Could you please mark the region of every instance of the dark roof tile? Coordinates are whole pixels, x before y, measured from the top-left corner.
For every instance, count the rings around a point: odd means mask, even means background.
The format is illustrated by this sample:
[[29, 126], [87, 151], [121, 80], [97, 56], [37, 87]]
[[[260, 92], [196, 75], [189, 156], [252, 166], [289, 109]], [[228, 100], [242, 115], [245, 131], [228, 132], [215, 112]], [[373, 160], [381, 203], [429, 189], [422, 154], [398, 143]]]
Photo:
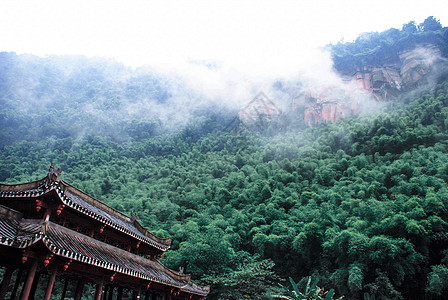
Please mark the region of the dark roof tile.
[[64, 204], [80, 212], [105, 224], [152, 246], [162, 251], [169, 249], [171, 242], [171, 238], [160, 238], [152, 234], [146, 229], [141, 226], [137, 221], [133, 222], [131, 218], [110, 207], [80, 190], [63, 181], [55, 182], [45, 178], [39, 181], [12, 185], [4, 184], [0, 184], [0, 197], [38, 197], [54, 190]]
[[67, 204], [86, 214], [90, 214], [96, 217], [101, 221], [108, 224], [108, 225], [117, 229], [120, 229], [126, 233], [135, 237], [163, 251], [167, 250], [169, 247], [169, 245], [163, 244], [156, 241], [144, 234], [136, 228], [136, 226], [129, 221], [126, 221], [114, 215], [91, 204], [69, 190], [65, 192], [66, 197], [70, 200]]
[[183, 275], [177, 274], [168, 269], [159, 262], [150, 260], [94, 239], [53, 223], [47, 222], [45, 228], [45, 234], [44, 243], [55, 254], [79, 261], [84, 262], [89, 262], [93, 265], [132, 276], [169, 285], [184, 290], [195, 294], [204, 295], [208, 294], [209, 289], [206, 287], [201, 287], [191, 282], [189, 275]]

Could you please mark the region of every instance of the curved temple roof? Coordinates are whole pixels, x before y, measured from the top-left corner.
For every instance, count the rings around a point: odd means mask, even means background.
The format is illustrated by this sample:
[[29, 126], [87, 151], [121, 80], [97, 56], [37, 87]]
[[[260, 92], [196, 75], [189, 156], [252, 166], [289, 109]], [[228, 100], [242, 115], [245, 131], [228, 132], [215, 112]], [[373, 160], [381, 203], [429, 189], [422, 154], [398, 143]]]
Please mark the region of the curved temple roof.
[[26, 219], [20, 219], [12, 217], [5, 217], [3, 212], [8, 210], [3, 207], [0, 213], [0, 245], [9, 246], [22, 249], [42, 242], [48, 250], [54, 254], [63, 257], [76, 261], [130, 276], [139, 278], [152, 282], [156, 282], [176, 288], [183, 292], [190, 293], [202, 296], [206, 296], [209, 292], [209, 287], [203, 287], [198, 285], [191, 281], [190, 275], [179, 274], [167, 268], [159, 262], [150, 260], [131, 253], [108, 244], [78, 233], [77, 232], [56, 224], [49, 221]]
[[40, 240], [40, 225], [42, 220], [31, 220], [28, 222], [21, 222], [22, 214], [0, 205], [0, 245], [10, 246], [13, 247], [23, 249], [35, 243]]
[[[198, 295], [202, 297], [208, 295], [210, 286], [200, 286], [191, 281], [191, 276], [177, 273], [167, 268], [158, 261], [153, 261], [82, 234], [52, 222], [39, 219], [23, 219], [23, 214], [0, 204], [0, 245], [23, 249], [41, 243], [51, 252], [55, 255], [115, 272], [172, 287], [186, 293]], [[63, 204], [83, 214], [152, 246], [162, 251], [168, 250], [172, 240], [160, 238], [152, 234], [135, 220], [135, 216], [131, 218], [112, 208], [58, 178], [54, 180], [50, 173], [48, 177], [38, 181], [12, 185], [0, 184], [0, 198], [35, 198], [54, 192]]]
[[45, 222], [42, 226], [41, 236], [44, 244], [54, 254], [74, 260], [96, 266], [116, 272], [139, 278], [153, 282], [156, 282], [174, 287], [186, 292], [206, 296], [209, 291], [209, 287], [201, 287], [194, 284], [190, 279], [190, 275], [181, 275], [170, 270], [157, 261], [152, 261], [102, 242], [76, 232], [56, 224], [49, 222]]
[[45, 178], [41, 180], [27, 183], [11, 185], [4, 184], [0, 184], [0, 197], [38, 197], [51, 192], [55, 191], [63, 204], [74, 209], [115, 229], [152, 246], [162, 251], [166, 251], [171, 246], [171, 238], [160, 238], [152, 234], [137, 221], [127, 216], [98, 200], [65, 182], [61, 180], [56, 181]]

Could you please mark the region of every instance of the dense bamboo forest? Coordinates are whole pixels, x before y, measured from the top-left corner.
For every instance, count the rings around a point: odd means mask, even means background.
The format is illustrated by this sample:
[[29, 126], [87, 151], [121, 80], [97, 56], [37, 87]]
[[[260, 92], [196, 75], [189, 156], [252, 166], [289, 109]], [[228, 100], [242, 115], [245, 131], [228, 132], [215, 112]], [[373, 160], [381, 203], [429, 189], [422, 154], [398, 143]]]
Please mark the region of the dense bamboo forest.
[[[208, 103], [179, 80], [166, 77], [148, 69], [133, 70], [111, 61], [78, 57], [52, 57], [42, 58], [0, 52], [0, 183], [18, 183], [44, 178], [52, 161], [63, 170], [62, 179], [124, 213], [137, 212], [139, 221], [157, 235], [173, 238], [172, 248], [160, 260], [174, 270], [184, 267], [199, 283], [212, 285], [209, 299], [268, 299], [286, 292], [280, 285], [292, 290], [289, 277], [303, 290], [310, 277], [327, 290], [334, 289], [334, 298], [361, 299], [370, 295], [376, 299], [443, 299], [448, 293], [448, 70], [444, 68], [428, 87], [400, 94], [397, 101], [383, 102], [373, 110], [333, 122], [325, 122], [309, 127], [299, 114], [293, 122], [272, 122], [261, 130], [225, 130], [238, 113], [235, 109]], [[404, 49], [431, 42], [439, 47], [442, 59], [446, 59], [448, 52], [448, 29], [431, 17], [418, 26], [413, 21], [401, 28], [373, 34], [350, 43], [331, 45], [335, 68], [341, 72], [366, 64], [378, 65]], [[178, 105], [185, 100], [191, 109], [188, 120], [175, 118]]]

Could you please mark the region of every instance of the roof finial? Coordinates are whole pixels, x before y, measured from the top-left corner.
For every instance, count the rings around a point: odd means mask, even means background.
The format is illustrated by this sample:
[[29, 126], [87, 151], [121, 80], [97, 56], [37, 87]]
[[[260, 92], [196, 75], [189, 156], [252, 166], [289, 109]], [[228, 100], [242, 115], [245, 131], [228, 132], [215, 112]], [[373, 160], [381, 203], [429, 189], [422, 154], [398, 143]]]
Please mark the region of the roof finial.
[[62, 172], [61, 168], [55, 169], [55, 165], [54, 162], [52, 162], [50, 167], [48, 175], [48, 179], [51, 181], [56, 181], [56, 182], [60, 181], [60, 176]]
[[131, 212], [131, 221], [132, 223], [136, 221], [137, 219], [137, 213], [136, 213], [132, 211]]

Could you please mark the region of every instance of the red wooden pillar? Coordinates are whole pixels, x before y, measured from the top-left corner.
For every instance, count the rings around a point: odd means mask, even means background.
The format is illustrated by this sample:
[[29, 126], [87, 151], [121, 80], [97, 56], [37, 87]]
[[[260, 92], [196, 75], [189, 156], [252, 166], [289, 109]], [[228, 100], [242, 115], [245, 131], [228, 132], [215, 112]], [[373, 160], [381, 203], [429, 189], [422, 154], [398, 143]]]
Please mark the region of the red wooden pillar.
[[28, 274], [22, 294], [21, 299], [22, 300], [27, 300], [30, 294], [31, 289], [35, 274], [37, 269], [38, 261], [37, 259], [34, 259], [29, 269]]
[[50, 300], [50, 298], [54, 284], [57, 272], [57, 267], [56, 265], [52, 272], [49, 279], [47, 286], [46, 292], [44, 298], [44, 300]]
[[76, 289], [75, 294], [74, 300], [81, 300], [83, 290], [84, 286], [84, 283], [83, 279], [79, 279], [77, 285]]
[[99, 282], [96, 287], [95, 298], [93, 299], [97, 300], [101, 300], [101, 296], [104, 282], [104, 278], [101, 278], [100, 282]]
[[37, 288], [40, 277], [40, 272], [37, 272], [34, 277], [32, 285], [28, 299], [30, 300], [34, 300], [34, 298]]
[[14, 269], [12, 266], [8, 266], [7, 269], [3, 275], [3, 278], [0, 289], [0, 300], [3, 300], [5, 296], [9, 286]]

